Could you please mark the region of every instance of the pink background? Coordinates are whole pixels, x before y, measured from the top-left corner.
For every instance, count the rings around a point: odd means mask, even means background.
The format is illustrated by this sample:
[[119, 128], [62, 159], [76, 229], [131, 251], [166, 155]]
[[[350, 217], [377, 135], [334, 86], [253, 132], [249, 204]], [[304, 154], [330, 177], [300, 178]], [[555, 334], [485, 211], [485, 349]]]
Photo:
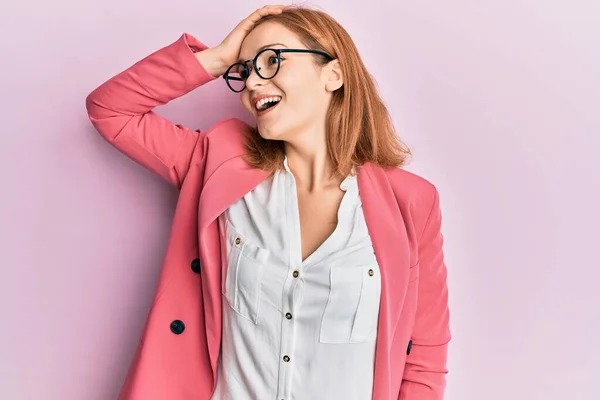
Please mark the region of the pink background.
[[[598, 255], [600, 244], [600, 171], [597, 163], [600, 146], [600, 6], [597, 0], [491, 0], [349, 1], [329, 0], [316, 3], [348, 27], [377, 81], [403, 137], [416, 153], [410, 169], [433, 181], [441, 191], [451, 300], [453, 340], [451, 344], [447, 400], [600, 400], [600, 263]], [[256, 1], [117, 0], [31, 1], [0, 4], [1, 181], [0, 210], [0, 398], [8, 400], [115, 400], [153, 295], [177, 194], [164, 183], [111, 148], [93, 131], [84, 109], [84, 97], [100, 83], [156, 49], [174, 41], [186, 30], [211, 46], [217, 44], [240, 19], [262, 4]], [[242, 115], [236, 97], [220, 79], [160, 109], [160, 113], [188, 126], [206, 128], [225, 116]]]

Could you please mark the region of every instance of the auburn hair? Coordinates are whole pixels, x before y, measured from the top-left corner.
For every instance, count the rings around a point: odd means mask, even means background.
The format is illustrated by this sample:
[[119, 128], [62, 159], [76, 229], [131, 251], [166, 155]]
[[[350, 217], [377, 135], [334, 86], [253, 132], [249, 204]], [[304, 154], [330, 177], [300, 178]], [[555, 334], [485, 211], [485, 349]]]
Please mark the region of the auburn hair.
[[[304, 45], [310, 49], [323, 51], [339, 61], [344, 82], [341, 88], [334, 92], [327, 112], [326, 125], [326, 138], [329, 156], [333, 164], [333, 175], [342, 179], [351, 173], [353, 167], [357, 167], [367, 162], [386, 168], [403, 167], [411, 154], [410, 150], [397, 136], [389, 113], [376, 87], [375, 80], [367, 70], [353, 41], [348, 32], [333, 18], [325, 12], [298, 5], [287, 7], [280, 14], [266, 16], [256, 23], [255, 27], [268, 21], [277, 22], [296, 34]], [[284, 142], [279, 140], [267, 140], [261, 137], [256, 127], [252, 127], [245, 132], [247, 153], [245, 157], [248, 164], [252, 167], [274, 172], [282, 167], [284, 156]], [[323, 65], [331, 60], [317, 55], [314, 60]]]

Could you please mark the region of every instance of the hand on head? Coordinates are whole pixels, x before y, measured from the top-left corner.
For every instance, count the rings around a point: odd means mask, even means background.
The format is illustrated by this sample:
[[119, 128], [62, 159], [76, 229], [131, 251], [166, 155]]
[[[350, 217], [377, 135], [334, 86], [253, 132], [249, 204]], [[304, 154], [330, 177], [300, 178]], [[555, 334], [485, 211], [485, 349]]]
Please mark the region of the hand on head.
[[269, 15], [276, 15], [281, 13], [287, 6], [281, 5], [269, 5], [258, 9], [240, 22], [225, 38], [215, 49], [223, 64], [228, 66], [236, 62], [239, 56], [241, 46], [244, 39], [253, 28], [256, 23], [262, 18]]

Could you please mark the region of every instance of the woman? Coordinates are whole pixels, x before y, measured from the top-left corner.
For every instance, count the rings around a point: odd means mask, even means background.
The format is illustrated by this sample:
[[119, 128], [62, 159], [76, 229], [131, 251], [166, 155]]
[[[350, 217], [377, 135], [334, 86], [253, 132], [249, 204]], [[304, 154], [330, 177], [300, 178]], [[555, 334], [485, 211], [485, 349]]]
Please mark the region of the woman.
[[[216, 47], [208, 48], [189, 34], [155, 52], [97, 88], [86, 98], [89, 117], [102, 136], [115, 147], [181, 190], [157, 292], [120, 398], [129, 400], [272, 399], [393, 399], [416, 400], [442, 399], [445, 385], [449, 317], [438, 192], [431, 183], [400, 168], [409, 153], [396, 137], [386, 110], [348, 34], [330, 17], [321, 12], [297, 7], [265, 6], [246, 18]], [[240, 93], [242, 104], [257, 120], [253, 129], [238, 119], [224, 120], [206, 132], [191, 130], [155, 115], [152, 110], [222, 75], [230, 89]]]

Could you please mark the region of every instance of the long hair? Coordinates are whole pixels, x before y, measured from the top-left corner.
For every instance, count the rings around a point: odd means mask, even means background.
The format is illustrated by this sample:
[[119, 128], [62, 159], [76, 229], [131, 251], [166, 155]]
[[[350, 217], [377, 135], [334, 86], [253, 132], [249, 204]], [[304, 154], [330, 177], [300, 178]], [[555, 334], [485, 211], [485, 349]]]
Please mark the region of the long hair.
[[[343, 86], [333, 93], [326, 120], [326, 137], [328, 154], [333, 164], [333, 175], [342, 179], [351, 172], [353, 167], [370, 162], [385, 168], [392, 168], [404, 166], [411, 154], [409, 149], [397, 136], [388, 111], [378, 92], [374, 79], [367, 70], [352, 39], [346, 30], [334, 19], [324, 12], [299, 6], [292, 6], [285, 9], [281, 14], [267, 16], [257, 22], [256, 26], [269, 21], [277, 22], [296, 34], [307, 48], [323, 51], [339, 61], [344, 81]], [[252, 167], [274, 172], [281, 168], [284, 156], [284, 142], [279, 140], [266, 140], [259, 135], [257, 128], [253, 127], [246, 131], [246, 161]], [[322, 65], [329, 61], [326, 57], [315, 56], [316, 62]]]

